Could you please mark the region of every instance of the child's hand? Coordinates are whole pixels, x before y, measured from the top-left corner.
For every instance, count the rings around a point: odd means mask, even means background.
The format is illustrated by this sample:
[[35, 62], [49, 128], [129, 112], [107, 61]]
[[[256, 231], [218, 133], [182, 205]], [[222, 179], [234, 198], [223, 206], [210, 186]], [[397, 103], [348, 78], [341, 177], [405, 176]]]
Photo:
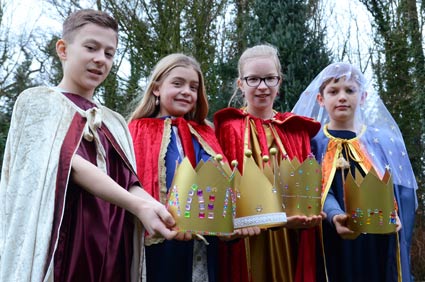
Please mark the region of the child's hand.
[[285, 226], [287, 228], [293, 229], [306, 228], [310, 228], [319, 225], [324, 217], [324, 214], [321, 213], [320, 215], [308, 216], [310, 217], [305, 216], [301, 216], [295, 215], [297, 216], [291, 216], [287, 218], [287, 222]]
[[165, 239], [170, 240], [177, 236], [178, 232], [172, 229], [175, 225], [175, 221], [171, 214], [168, 211], [165, 206], [156, 200], [149, 194], [143, 189], [137, 186], [130, 187], [130, 193], [137, 196], [137, 200], [132, 206], [130, 210], [142, 223], [144, 227], [148, 233], [148, 237], [152, 237], [158, 234], [162, 235]]
[[137, 216], [144, 226], [149, 235], [152, 236], [158, 233], [162, 235], [165, 239], [170, 240], [177, 236], [178, 232], [170, 229], [176, 224], [172, 216], [167, 210], [164, 205], [154, 200], [144, 200], [145, 203], [141, 205], [140, 210]]
[[253, 227], [248, 227], [239, 229], [235, 229], [233, 234], [231, 235], [225, 236], [221, 236], [220, 239], [222, 239], [224, 241], [230, 241], [235, 239], [242, 238], [250, 236], [255, 236], [260, 234], [261, 233], [261, 229], [259, 227], [255, 226]]
[[397, 213], [396, 218], [396, 232], [399, 232], [402, 228], [402, 224], [400, 219]]
[[192, 233], [188, 232], [178, 232], [176, 236], [173, 238], [176, 240], [184, 241], [188, 241], [193, 239], [193, 237]]
[[348, 216], [345, 214], [339, 214], [335, 216], [334, 216], [332, 220], [335, 226], [337, 232], [343, 239], [347, 239], [352, 240], [358, 237], [360, 234], [359, 232], [355, 232], [348, 228], [347, 225]]

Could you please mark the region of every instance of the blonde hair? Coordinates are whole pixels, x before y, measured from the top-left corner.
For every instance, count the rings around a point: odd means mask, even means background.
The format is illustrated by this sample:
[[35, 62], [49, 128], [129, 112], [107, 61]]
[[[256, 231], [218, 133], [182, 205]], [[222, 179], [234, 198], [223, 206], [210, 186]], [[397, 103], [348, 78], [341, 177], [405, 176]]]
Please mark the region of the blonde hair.
[[200, 124], [204, 124], [208, 113], [208, 104], [204, 80], [200, 65], [193, 57], [179, 53], [174, 53], [163, 58], [157, 63], [152, 72], [147, 86], [140, 103], [138, 105], [130, 116], [129, 121], [140, 118], [147, 117], [155, 117], [159, 111], [159, 106], [155, 105], [156, 96], [153, 93], [154, 89], [162, 84], [165, 79], [173, 69], [177, 67], [192, 68], [197, 72], [199, 83], [197, 102], [194, 108], [188, 113], [183, 116], [187, 120], [193, 120]]
[[[239, 59], [238, 64], [238, 77], [236, 81], [244, 79], [244, 68], [246, 64], [249, 60], [261, 58], [271, 58], [274, 62], [277, 71], [280, 78], [282, 78], [282, 73], [280, 61], [278, 56], [278, 52], [277, 48], [270, 44], [260, 44], [247, 49], [243, 52]], [[229, 101], [229, 106], [233, 100], [237, 98], [239, 88], [237, 86], [235, 90]]]

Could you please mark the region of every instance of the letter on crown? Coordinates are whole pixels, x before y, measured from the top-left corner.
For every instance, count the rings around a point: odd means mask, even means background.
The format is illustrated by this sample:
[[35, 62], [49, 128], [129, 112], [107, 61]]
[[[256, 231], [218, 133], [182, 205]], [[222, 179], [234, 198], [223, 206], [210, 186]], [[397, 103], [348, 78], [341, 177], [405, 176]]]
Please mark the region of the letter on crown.
[[373, 168], [363, 178], [357, 170], [355, 173], [355, 177], [350, 173], [347, 175], [344, 187], [346, 212], [349, 216], [348, 227], [352, 230], [363, 233], [382, 234], [392, 233], [396, 231], [396, 212], [392, 179], [390, 174], [387, 169], [381, 181]]
[[207, 235], [227, 235], [233, 233], [233, 219], [235, 212], [234, 202], [235, 198], [231, 185], [231, 180], [225, 171], [231, 169], [221, 167], [228, 165], [220, 162], [220, 158], [218, 155], [217, 160], [211, 159], [206, 162], [201, 161], [194, 170], [190, 162], [186, 157], [177, 167], [171, 187], [169, 191], [167, 205], [170, 212], [176, 220], [176, 226], [179, 231]]

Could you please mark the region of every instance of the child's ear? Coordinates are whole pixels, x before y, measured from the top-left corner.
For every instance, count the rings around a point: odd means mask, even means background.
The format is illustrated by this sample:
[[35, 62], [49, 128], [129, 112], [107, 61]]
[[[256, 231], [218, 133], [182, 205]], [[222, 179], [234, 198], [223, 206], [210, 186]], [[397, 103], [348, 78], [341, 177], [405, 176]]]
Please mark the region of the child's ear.
[[158, 84], [159, 83], [154, 83], [153, 89], [152, 92], [154, 96], [159, 97], [160, 95], [159, 88], [160, 88]]
[[360, 104], [360, 105], [364, 105], [365, 101], [367, 97], [368, 93], [366, 91], [364, 92], [363, 93], [361, 97]]
[[240, 90], [243, 91], [243, 82], [239, 77], [237, 80], [237, 85]]
[[56, 51], [59, 58], [62, 61], [66, 60], [67, 54], [67, 44], [63, 39], [59, 39], [56, 43]]
[[324, 106], [323, 96], [319, 93], [318, 93], [316, 97], [316, 99], [320, 106]]

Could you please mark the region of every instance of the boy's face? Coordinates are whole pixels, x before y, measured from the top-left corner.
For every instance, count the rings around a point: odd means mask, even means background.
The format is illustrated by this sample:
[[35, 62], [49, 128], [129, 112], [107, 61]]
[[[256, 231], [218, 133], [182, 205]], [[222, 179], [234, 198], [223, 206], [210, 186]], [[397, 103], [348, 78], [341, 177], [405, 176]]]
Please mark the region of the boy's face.
[[100, 85], [106, 78], [112, 66], [117, 46], [117, 35], [115, 31], [109, 28], [105, 28], [94, 24], [86, 24], [72, 35], [73, 40], [66, 41], [59, 40], [56, 47], [59, 56], [63, 64], [64, 78], [59, 86], [69, 91], [91, 98], [96, 87]]
[[199, 80], [198, 73], [191, 67], [176, 67], [171, 70], [161, 84], [154, 89], [153, 92], [155, 96], [159, 97], [160, 101], [160, 111], [158, 114], [159, 117], [166, 116], [182, 117], [191, 111], [195, 107], [197, 100], [199, 88]]
[[324, 89], [322, 96], [319, 92], [317, 99], [320, 105], [324, 106], [330, 117], [330, 126], [334, 124], [334, 129], [344, 129], [353, 130], [354, 126], [354, 117], [357, 108], [363, 101], [359, 86], [354, 80], [346, 80], [344, 76], [337, 81], [333, 80], [328, 83]]

